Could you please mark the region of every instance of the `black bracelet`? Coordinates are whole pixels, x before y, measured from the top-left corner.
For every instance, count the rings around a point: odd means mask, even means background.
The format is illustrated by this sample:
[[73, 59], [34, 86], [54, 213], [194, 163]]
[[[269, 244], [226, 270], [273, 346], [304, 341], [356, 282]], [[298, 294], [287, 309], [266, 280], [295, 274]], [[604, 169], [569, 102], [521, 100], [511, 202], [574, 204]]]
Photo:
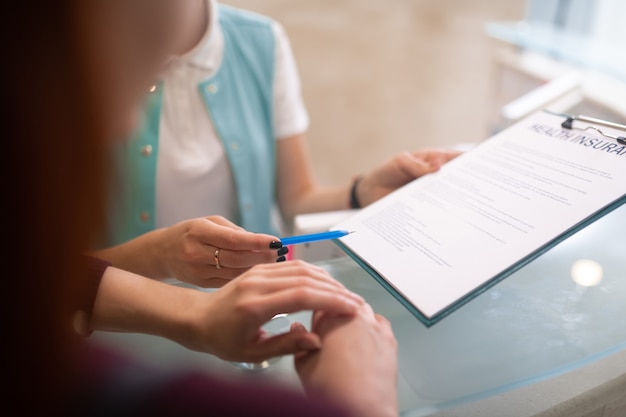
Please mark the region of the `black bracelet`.
[[358, 209], [362, 207], [358, 199], [356, 191], [357, 191], [357, 187], [362, 178], [358, 177], [353, 180], [352, 186], [350, 192], [350, 197], [349, 204], [350, 208], [354, 209]]

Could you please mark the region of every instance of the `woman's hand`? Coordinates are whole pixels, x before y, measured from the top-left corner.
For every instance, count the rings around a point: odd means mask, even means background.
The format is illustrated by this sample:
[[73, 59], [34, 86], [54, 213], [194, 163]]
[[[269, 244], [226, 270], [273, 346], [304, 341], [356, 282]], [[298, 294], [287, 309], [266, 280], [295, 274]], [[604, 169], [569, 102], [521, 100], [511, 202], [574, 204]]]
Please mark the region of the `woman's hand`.
[[383, 317], [374, 313], [368, 304], [363, 303], [353, 316], [340, 316], [321, 311], [314, 312], [311, 330], [321, 338], [322, 347], [318, 350], [299, 353], [295, 357], [296, 369], [307, 393], [313, 396], [322, 396], [335, 402], [344, 405], [361, 417], [385, 417], [398, 415], [397, 392], [397, 345], [390, 323]]
[[220, 287], [256, 264], [284, 261], [288, 249], [281, 245], [278, 238], [270, 235], [249, 232], [220, 216], [211, 216], [186, 220], [166, 228], [157, 229], [117, 246], [93, 252], [93, 256], [110, 261], [115, 267], [155, 279], [173, 278], [202, 287]]
[[277, 335], [266, 335], [261, 327], [278, 313], [291, 313], [306, 310], [320, 310], [331, 316], [351, 316], [363, 303], [363, 299], [348, 290], [321, 268], [304, 262], [295, 260], [283, 263], [257, 265], [213, 293], [203, 293], [206, 297], [194, 305], [188, 306], [189, 311], [195, 312], [193, 322], [195, 338], [184, 345], [195, 350], [206, 351], [226, 360], [252, 362], [258, 362], [276, 356], [317, 349], [321, 347], [320, 338], [313, 332], [307, 332], [302, 325], [295, 324], [289, 332]]
[[361, 206], [365, 206], [383, 197], [398, 188], [419, 177], [436, 171], [444, 164], [462, 153], [462, 152], [454, 150], [440, 150], [436, 149], [428, 150], [429, 149], [412, 152], [406, 152], [398, 154], [380, 166], [371, 171], [360, 180], [357, 189], [357, 198]]
[[249, 232], [220, 216], [204, 217], [181, 222], [163, 230], [160, 240], [160, 252], [167, 269], [169, 276], [202, 287], [220, 287], [232, 279], [240, 275], [254, 265], [265, 263], [273, 263], [284, 260], [288, 249], [282, 247], [278, 238], [270, 235]]

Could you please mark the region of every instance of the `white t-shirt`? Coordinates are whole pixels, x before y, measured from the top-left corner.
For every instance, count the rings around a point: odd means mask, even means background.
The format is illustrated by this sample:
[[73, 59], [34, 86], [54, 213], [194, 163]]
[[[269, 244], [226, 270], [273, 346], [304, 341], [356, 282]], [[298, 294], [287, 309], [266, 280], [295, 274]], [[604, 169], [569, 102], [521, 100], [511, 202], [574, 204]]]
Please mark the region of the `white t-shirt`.
[[[216, 73], [221, 63], [225, 41], [218, 20], [219, 11], [215, 0], [206, 0], [210, 17], [208, 29], [200, 42], [192, 51], [171, 61], [162, 77], [164, 91], [159, 132], [159, 148], [157, 164], [155, 227], [165, 227], [186, 219], [210, 215], [221, 215], [232, 220], [237, 210], [237, 204], [234, 180], [221, 143], [218, 138], [208, 112], [198, 90], [198, 85]], [[281, 25], [275, 22], [273, 30], [276, 40], [274, 92], [274, 127], [277, 140], [305, 132], [308, 127], [308, 115], [302, 99], [299, 77], [289, 41]]]

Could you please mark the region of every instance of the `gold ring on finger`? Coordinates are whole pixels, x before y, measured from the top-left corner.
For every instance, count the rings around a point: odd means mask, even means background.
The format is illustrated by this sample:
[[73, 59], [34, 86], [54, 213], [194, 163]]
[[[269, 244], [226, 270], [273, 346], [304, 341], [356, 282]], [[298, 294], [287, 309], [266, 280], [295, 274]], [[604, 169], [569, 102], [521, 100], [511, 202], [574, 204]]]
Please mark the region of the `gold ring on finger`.
[[220, 250], [221, 249], [217, 248], [214, 253], [214, 260], [216, 269], [220, 270], [222, 267], [220, 263], [219, 254], [220, 256]]

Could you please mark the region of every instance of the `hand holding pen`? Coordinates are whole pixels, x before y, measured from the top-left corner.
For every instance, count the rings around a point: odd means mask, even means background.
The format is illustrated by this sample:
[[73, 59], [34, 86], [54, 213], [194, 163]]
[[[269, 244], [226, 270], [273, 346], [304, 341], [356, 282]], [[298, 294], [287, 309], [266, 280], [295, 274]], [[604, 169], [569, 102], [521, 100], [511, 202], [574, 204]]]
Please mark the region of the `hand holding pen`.
[[[151, 256], [126, 256], [119, 261], [114, 259], [120, 265], [131, 271], [157, 279], [174, 278], [197, 286], [218, 288], [250, 269], [253, 265], [284, 261], [288, 250], [279, 241], [277, 247], [272, 247], [277, 237], [267, 234], [262, 234], [249, 232], [220, 216], [209, 216], [201, 218], [189, 219], [165, 228], [148, 233], [131, 242], [133, 246], [127, 248], [126, 253], [149, 253]], [[121, 263], [129, 258], [136, 264], [130, 265]], [[102, 254], [104, 259], [110, 258]]]

